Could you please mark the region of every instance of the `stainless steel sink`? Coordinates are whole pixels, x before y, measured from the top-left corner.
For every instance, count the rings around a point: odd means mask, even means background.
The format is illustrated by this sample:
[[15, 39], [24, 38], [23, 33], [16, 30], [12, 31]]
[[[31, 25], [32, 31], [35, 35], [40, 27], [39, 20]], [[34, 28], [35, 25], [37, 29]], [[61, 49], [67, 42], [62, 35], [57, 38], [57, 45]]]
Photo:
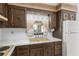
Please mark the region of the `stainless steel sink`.
[[0, 56], [3, 56], [4, 54], [5, 53], [0, 53]]
[[0, 47], [0, 51], [4, 51], [9, 49], [11, 47], [7, 46], [3, 46], [5, 47]]

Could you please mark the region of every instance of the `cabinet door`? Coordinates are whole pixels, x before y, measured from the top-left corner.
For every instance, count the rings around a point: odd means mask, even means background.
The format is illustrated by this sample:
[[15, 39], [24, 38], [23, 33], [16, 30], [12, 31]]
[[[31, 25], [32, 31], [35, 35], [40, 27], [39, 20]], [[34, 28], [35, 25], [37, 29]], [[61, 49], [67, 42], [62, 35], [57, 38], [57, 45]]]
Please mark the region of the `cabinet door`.
[[55, 42], [55, 56], [62, 56], [62, 42], [61, 41], [59, 42]]
[[69, 14], [70, 20], [76, 20], [76, 12], [70, 12]]
[[11, 26], [9, 27], [13, 27], [18, 28], [18, 27], [21, 28], [19, 27], [24, 28], [26, 27], [26, 25], [25, 12], [25, 8], [21, 7], [13, 6], [9, 6], [9, 22]]
[[43, 56], [43, 48], [33, 48], [35, 49], [30, 49], [30, 56]]
[[45, 48], [44, 49], [44, 56], [51, 56], [53, 54], [51, 53], [52, 51], [51, 47], [47, 47]]
[[51, 29], [56, 28], [56, 13], [52, 13], [51, 15], [50, 24], [49, 28]]
[[52, 44], [50, 43], [44, 43], [44, 48], [43, 46], [44, 50], [44, 56], [51, 56], [52, 55], [51, 51], [52, 53]]
[[50, 43], [52, 44], [51, 49], [51, 55], [54, 56], [55, 54], [55, 47], [54, 42]]
[[44, 54], [44, 50], [43, 52], [44, 48], [43, 50], [44, 44], [32, 44], [34, 45], [30, 45], [30, 55], [33, 56], [43, 56]]
[[64, 21], [67, 20], [76, 20], [76, 12], [64, 10], [62, 10], [62, 17]]
[[6, 17], [7, 15], [7, 4], [3, 3], [0, 3], [0, 14]]
[[17, 46], [16, 49], [16, 55], [19, 56], [29, 56], [29, 46]]
[[[8, 5], [4, 3], [0, 3], [0, 14], [6, 17], [7, 17], [7, 7]], [[0, 28], [4, 28], [7, 27], [7, 22], [5, 21], [0, 21]]]

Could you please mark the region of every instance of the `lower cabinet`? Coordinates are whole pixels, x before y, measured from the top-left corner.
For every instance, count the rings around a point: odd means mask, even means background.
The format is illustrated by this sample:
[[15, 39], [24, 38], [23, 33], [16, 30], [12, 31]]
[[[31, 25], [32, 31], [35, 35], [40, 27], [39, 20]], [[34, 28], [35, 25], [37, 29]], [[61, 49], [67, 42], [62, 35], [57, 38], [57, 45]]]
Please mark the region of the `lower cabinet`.
[[34, 48], [36, 49], [31, 49], [30, 52], [30, 56], [43, 56], [43, 48], [36, 48], [38, 49]]
[[51, 56], [52, 52], [52, 51], [51, 47], [47, 47], [45, 48], [44, 49], [44, 56]]
[[18, 56], [29, 56], [29, 46], [19, 46], [15, 49], [17, 50], [16, 53]]
[[61, 56], [62, 54], [62, 42], [61, 41], [59, 42], [55, 42], [55, 56]]
[[62, 42], [60, 41], [58, 42], [52, 42], [48, 43], [36, 44], [29, 45], [19, 46], [16, 47], [12, 54], [12, 56], [62, 56]]
[[[17, 46], [14, 50], [12, 54], [12, 56], [29, 56], [29, 46], [24, 45], [22, 46]], [[15, 53], [14, 54], [14, 52], [15, 52]]]
[[[50, 56], [55, 54], [51, 52], [54, 50], [52, 50], [52, 46], [53, 46], [52, 43], [45, 43], [44, 46], [44, 56]], [[55, 48], [53, 48], [53, 49], [54, 49]]]

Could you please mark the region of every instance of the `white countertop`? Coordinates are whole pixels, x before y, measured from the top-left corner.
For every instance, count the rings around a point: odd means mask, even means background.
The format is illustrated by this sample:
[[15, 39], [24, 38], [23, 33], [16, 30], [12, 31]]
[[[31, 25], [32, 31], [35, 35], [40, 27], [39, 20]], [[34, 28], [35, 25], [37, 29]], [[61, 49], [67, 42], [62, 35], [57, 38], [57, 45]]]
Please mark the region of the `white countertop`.
[[37, 44], [41, 43], [52, 42], [60, 41], [62, 40], [54, 37], [53, 38], [47, 41], [39, 42], [30, 42], [28, 38], [24, 39], [18, 39], [20, 40], [15, 39], [17, 40], [12, 40], [12, 43], [11, 41], [7, 42], [4, 42], [0, 43], [0, 47], [5, 46], [9, 46], [14, 45], [15, 46], [24, 45]]
[[0, 47], [5, 46], [13, 46], [13, 48], [8, 52], [9, 53], [5, 55], [8, 56], [10, 56], [11, 55], [13, 51], [16, 46], [24, 45], [37, 44], [50, 42], [55, 42], [60, 41], [62, 40], [54, 37], [52, 37], [49, 35], [46, 37], [50, 40], [46, 41], [40, 42], [30, 42], [28, 37], [27, 36], [22, 38], [17, 39], [19, 38], [8, 38], [10, 39], [6, 38], [6, 41], [4, 41], [0, 43]]

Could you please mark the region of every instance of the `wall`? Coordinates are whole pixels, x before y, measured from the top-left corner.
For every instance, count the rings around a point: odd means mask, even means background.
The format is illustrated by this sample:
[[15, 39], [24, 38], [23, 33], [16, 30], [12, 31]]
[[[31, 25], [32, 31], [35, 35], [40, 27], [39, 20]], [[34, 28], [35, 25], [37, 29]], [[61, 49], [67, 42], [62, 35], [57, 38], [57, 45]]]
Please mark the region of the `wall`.
[[1, 35], [1, 39], [0, 43], [11, 43], [16, 41], [16, 42], [20, 41], [21, 38], [21, 40], [26, 38], [26, 32], [25, 34], [26, 29], [22, 28], [2, 28], [1, 31], [0, 35], [1, 33], [0, 37]]

